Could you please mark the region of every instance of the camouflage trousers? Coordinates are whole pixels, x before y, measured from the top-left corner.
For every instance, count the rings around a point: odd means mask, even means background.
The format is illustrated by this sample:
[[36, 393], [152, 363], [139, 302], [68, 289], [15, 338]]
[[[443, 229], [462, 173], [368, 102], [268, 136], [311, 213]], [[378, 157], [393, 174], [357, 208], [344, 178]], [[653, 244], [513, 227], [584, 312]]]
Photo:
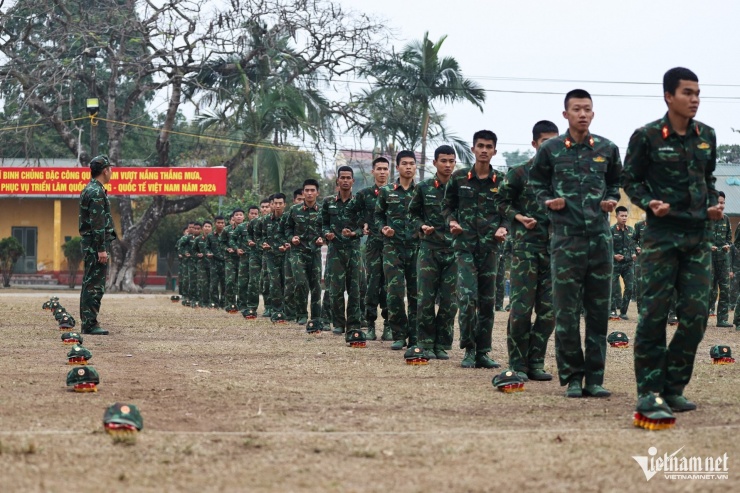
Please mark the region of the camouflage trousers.
[[205, 258], [201, 258], [195, 261], [198, 273], [197, 282], [197, 296], [196, 298], [203, 307], [207, 307], [210, 303], [210, 286], [211, 264], [210, 259]]
[[[603, 385], [606, 350], [606, 339], [608, 324], [613, 258], [612, 236], [605, 234], [591, 236], [568, 236], [554, 235], [551, 242], [551, 263], [553, 290], [553, 305], [555, 317], [555, 348], [560, 384], [565, 386], [573, 379], [579, 380], [585, 378], [586, 385]], [[581, 344], [580, 311], [581, 305], [585, 312], [585, 351]]]
[[[417, 342], [417, 327], [418, 295], [417, 267], [418, 247], [414, 245], [399, 245], [389, 242], [385, 242], [383, 250], [383, 269], [386, 282], [388, 317], [389, 325], [392, 331], [394, 341], [408, 340], [408, 345], [413, 347]], [[408, 308], [407, 312], [405, 300], [407, 300]]]
[[184, 299], [188, 299], [189, 291], [188, 293], [189, 283], [188, 275], [189, 273], [189, 265], [190, 259], [184, 256], [180, 260], [179, 264], [180, 276], [180, 294]]
[[498, 267], [498, 253], [497, 248], [485, 247], [477, 244], [474, 251], [467, 251], [457, 250], [455, 254], [457, 266], [457, 292], [459, 315], [458, 319], [460, 328], [460, 348], [465, 349], [473, 349], [480, 353], [487, 353], [491, 351], [491, 343], [494, 318], [495, 286]]
[[730, 292], [730, 282], [729, 273], [730, 269], [729, 254], [724, 252], [715, 252], [711, 254], [712, 260], [712, 278], [709, 302], [710, 310], [713, 310], [719, 293], [719, 297], [716, 314], [717, 316], [717, 322], [727, 322], [729, 317]]
[[[543, 369], [548, 341], [555, 328], [555, 323], [552, 299], [552, 281], [550, 253], [546, 250], [533, 250], [515, 249], [512, 256], [510, 278], [510, 302], [511, 306], [507, 328], [507, 344], [510, 368], [516, 371], [525, 372], [536, 369]], [[536, 315], [535, 323], [531, 323], [533, 310]]]
[[369, 326], [374, 326], [378, 316], [378, 305], [381, 309], [381, 315], [385, 322], [388, 320], [387, 298], [385, 278], [383, 264], [383, 240], [373, 237], [368, 237], [365, 246], [365, 263], [367, 283], [365, 298], [365, 318]]
[[[418, 346], [425, 349], [438, 349], [451, 350], [453, 341], [454, 319], [457, 312], [457, 305], [455, 297], [455, 287], [457, 280], [457, 266], [454, 252], [450, 249], [439, 249], [431, 248], [422, 240], [417, 261], [417, 283], [418, 299], [417, 312], [418, 334]], [[439, 306], [435, 315], [435, 303], [439, 297]]]
[[238, 289], [239, 259], [239, 257], [232, 254], [226, 255], [225, 264], [225, 303], [227, 307], [231, 305], [236, 305], [237, 301]]
[[97, 252], [86, 251], [84, 257], [84, 273], [82, 282], [80, 302], [81, 329], [83, 332], [99, 326], [97, 318], [100, 308], [102, 298], [105, 292], [105, 286], [108, 269], [108, 263], [102, 263], [98, 262]]
[[[247, 294], [246, 305], [248, 309], [252, 309], [256, 311], [259, 305], [259, 298], [261, 287], [262, 255], [261, 250], [252, 250], [248, 253], [249, 261], [249, 280]], [[265, 299], [265, 307], [267, 306]]]
[[505, 284], [506, 258], [504, 255], [500, 255], [498, 259], [498, 266], [496, 278], [495, 305], [495, 310], [501, 311], [504, 307], [505, 293]]
[[[613, 262], [612, 287], [611, 311], [618, 311], [622, 314], [626, 314], [632, 297], [634, 280], [634, 263], [630, 261], [626, 262]], [[622, 290], [619, 281], [621, 276], [624, 283], [624, 292], [622, 295]]]
[[239, 257], [237, 284], [237, 306], [240, 311], [242, 311], [248, 308], [248, 290], [250, 278], [250, 252], [248, 251]]
[[329, 266], [334, 253], [331, 248], [327, 248], [327, 253], [322, 271], [323, 275], [323, 282], [324, 290], [323, 290], [321, 307], [322, 319], [328, 323], [333, 322], [331, 301], [332, 297], [331, 295], [332, 283], [331, 278], [333, 273], [329, 270]]
[[283, 309], [287, 320], [296, 320], [296, 295], [295, 282], [293, 274], [292, 260], [290, 250], [284, 255], [284, 290], [285, 298], [283, 304]]
[[[692, 231], [658, 230], [649, 226], [645, 229], [642, 254], [645, 258], [643, 292], [643, 305], [636, 332], [634, 347], [634, 361], [638, 395], [653, 392], [671, 396], [682, 394], [691, 377], [697, 348], [703, 337], [707, 325], [709, 301], [711, 256], [709, 240], [711, 232], [707, 230]], [[666, 327], [669, 305], [675, 289], [679, 295], [676, 306], [679, 323], [671, 341], [666, 348]]]
[[[349, 246], [337, 247], [331, 242], [328, 248], [326, 272], [329, 276], [330, 310], [331, 319], [334, 326], [341, 329], [352, 330], [360, 328], [360, 278], [361, 260], [359, 246], [353, 247]], [[345, 291], [347, 292], [346, 315], [345, 314]], [[325, 319], [328, 315], [325, 311], [323, 315]]]
[[183, 294], [183, 273], [184, 269], [183, 267], [184, 259], [179, 257], [178, 262], [178, 266], [177, 283], [178, 293], [182, 298]]
[[263, 300], [266, 308], [271, 307], [268, 301], [270, 298], [270, 290], [268, 274], [267, 261], [264, 250], [262, 251], [262, 265], [260, 277], [260, 291], [263, 297]]
[[642, 261], [642, 254], [638, 254], [637, 259], [635, 262], [633, 290], [633, 294], [636, 301], [638, 314], [639, 314], [641, 309], [642, 303], [642, 276], [643, 272]]
[[274, 310], [283, 312], [284, 284], [284, 263], [285, 253], [274, 253], [269, 251], [264, 253], [268, 276], [269, 294], [265, 300], [265, 305], [270, 307]]
[[321, 250], [317, 248], [309, 250], [294, 248], [290, 250], [293, 261], [293, 271], [296, 287], [296, 316], [299, 318], [304, 317], [308, 317], [308, 311], [307, 306], [310, 293], [310, 305], [311, 319], [321, 319], [321, 288], [320, 284], [321, 276]]
[[211, 303], [215, 303], [219, 307], [223, 308], [225, 301], [225, 265], [224, 260], [215, 258], [211, 260], [210, 295]]

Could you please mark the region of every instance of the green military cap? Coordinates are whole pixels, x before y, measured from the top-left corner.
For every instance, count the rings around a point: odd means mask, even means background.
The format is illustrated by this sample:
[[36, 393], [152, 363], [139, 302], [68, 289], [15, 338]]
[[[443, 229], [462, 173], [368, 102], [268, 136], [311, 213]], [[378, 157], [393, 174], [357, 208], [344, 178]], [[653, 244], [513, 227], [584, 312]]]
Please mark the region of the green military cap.
[[231, 314], [234, 314], [239, 312], [237, 306], [234, 304], [230, 304], [226, 309], [227, 312]]
[[170, 298], [173, 303], [176, 303], [180, 301], [180, 296], [176, 295], [174, 295]]
[[64, 345], [75, 344], [83, 344], [83, 337], [77, 332], [66, 332], [61, 335], [62, 340]]
[[721, 345], [714, 345], [710, 350], [710, 355], [713, 364], [731, 364], [735, 362], [734, 358], [732, 356], [731, 349], [729, 346]]
[[286, 323], [286, 319], [284, 313], [280, 311], [275, 311], [271, 313], [271, 317], [270, 318], [272, 323], [278, 323], [283, 324], [281, 323]]
[[99, 172], [108, 167], [112, 166], [109, 159], [106, 155], [100, 155], [95, 157], [90, 161], [89, 166], [92, 172]]
[[256, 310], [252, 308], [249, 308], [242, 311], [242, 314], [245, 319], [255, 319], [257, 318], [257, 314]]
[[70, 350], [67, 355], [68, 360], [68, 364], [73, 365], [86, 365], [92, 357], [92, 353], [86, 348], [82, 346], [78, 345], [74, 345]]
[[675, 418], [670, 408], [663, 398], [652, 393], [639, 397], [633, 421], [634, 426], [652, 431], [671, 428], [675, 425]]
[[610, 333], [607, 337], [607, 341], [611, 347], [615, 347], [624, 348], [628, 347], [629, 343], [629, 339], [627, 335], [623, 332], [615, 331]]
[[58, 325], [59, 329], [67, 329], [75, 327], [76, 323], [75, 318], [70, 315], [65, 313], [62, 317], [58, 319]]
[[124, 429], [140, 431], [143, 427], [143, 419], [137, 407], [131, 404], [115, 403], [106, 409], [103, 419], [104, 425], [107, 431], [120, 429]]
[[55, 296], [53, 297], [51, 297], [49, 301], [52, 302], [58, 302], [59, 300], [59, 298]]
[[518, 392], [524, 391], [524, 380], [519, 376], [517, 372], [510, 369], [508, 369], [496, 375], [492, 378], [492, 385], [500, 391], [507, 393]]
[[56, 313], [60, 308], [62, 311], [66, 311], [62, 305], [57, 301], [53, 301], [55, 302], [51, 302], [49, 306], [53, 313]]
[[210, 303], [207, 308], [212, 309], [218, 309], [218, 305], [215, 303]]
[[425, 350], [422, 348], [416, 346], [412, 346], [407, 349], [404, 354], [404, 358], [407, 365], [427, 365], [429, 360]]
[[99, 373], [91, 366], [82, 366], [80, 367], [72, 369], [68, 372], [66, 382], [68, 387], [73, 387], [74, 392], [97, 392], [97, 386], [100, 381]]
[[366, 347], [366, 334], [362, 330], [356, 329], [348, 332], [347, 338], [347, 342], [350, 347], [357, 348], [361, 348]]
[[47, 301], [42, 304], [42, 310], [50, 310], [51, 308], [51, 301]]
[[323, 325], [320, 319], [312, 319], [306, 323], [306, 332], [310, 334], [317, 334], [323, 331]]
[[66, 310], [62, 307], [58, 307], [53, 311], [53, 315], [55, 319], [55, 320], [59, 321], [60, 320], [65, 316], [69, 315]]

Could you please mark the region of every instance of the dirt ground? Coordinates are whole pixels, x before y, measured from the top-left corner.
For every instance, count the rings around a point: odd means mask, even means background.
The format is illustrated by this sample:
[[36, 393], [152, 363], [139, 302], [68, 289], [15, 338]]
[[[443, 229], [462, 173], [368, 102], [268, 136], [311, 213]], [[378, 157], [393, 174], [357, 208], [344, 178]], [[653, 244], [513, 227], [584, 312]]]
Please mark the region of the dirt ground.
[[[426, 367], [406, 366], [400, 353], [389, 350], [389, 343], [369, 342], [367, 349], [348, 349], [341, 338], [328, 334], [313, 338], [296, 324], [273, 325], [265, 318], [251, 321], [219, 311], [189, 309], [169, 302], [169, 295], [105, 295], [100, 321], [113, 333], [106, 337], [84, 336], [102, 380], [97, 394], [75, 394], [65, 388], [66, 350], [51, 314], [40, 307], [54, 292], [1, 291], [0, 295], [0, 333], [6, 346], [0, 364], [0, 491], [191, 491], [482, 492], [500, 489], [527, 491], [726, 491], [738, 488], [740, 447], [736, 434], [740, 429], [740, 365], [711, 366], [708, 349], [715, 344], [727, 344], [740, 354], [740, 332], [710, 326], [700, 347], [694, 377], [685, 394], [699, 405], [698, 411], [679, 415], [675, 429], [656, 433], [632, 428], [631, 417], [636, 399], [631, 349], [608, 349], [605, 386], [614, 393], [609, 399], [566, 399], [558, 382], [528, 383], [524, 393], [504, 394], [491, 387], [494, 370], [460, 369], [461, 349], [452, 350], [450, 361], [433, 361]], [[660, 473], [648, 481], [633, 456], [647, 456], [649, 447], [656, 447], [660, 457], [683, 447], [677, 456], [729, 456], [729, 480], [668, 480]], [[101, 428], [104, 408], [117, 401], [138, 405], [146, 424], [135, 445], [114, 444]], [[493, 358], [506, 364], [505, 336], [506, 313], [496, 313]], [[79, 320], [78, 293], [59, 291], [60, 300]], [[624, 330], [632, 340], [636, 323], [611, 321], [612, 330]], [[551, 339], [546, 368], [556, 371]]]

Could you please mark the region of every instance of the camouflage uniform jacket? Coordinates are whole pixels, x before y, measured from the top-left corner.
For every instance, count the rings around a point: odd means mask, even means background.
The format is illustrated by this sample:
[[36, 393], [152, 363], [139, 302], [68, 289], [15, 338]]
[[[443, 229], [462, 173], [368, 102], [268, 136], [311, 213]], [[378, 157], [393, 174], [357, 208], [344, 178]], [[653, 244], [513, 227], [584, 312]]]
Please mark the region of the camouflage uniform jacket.
[[635, 225], [634, 230], [635, 232], [633, 238], [634, 244], [636, 248], [642, 248], [642, 240], [647, 223], [643, 220], [644, 221], [638, 221]]
[[247, 253], [251, 249], [248, 244], [248, 240], [249, 242], [247, 227], [248, 229], [248, 224], [245, 220], [234, 228], [230, 237], [230, 247], [235, 250], [240, 249]]
[[191, 235], [188, 234], [184, 235], [177, 241], [176, 246], [176, 250], [178, 255], [183, 257], [184, 259], [185, 255], [185, 244], [190, 241], [190, 236]]
[[602, 211], [600, 202], [608, 200], [618, 201], [620, 197], [619, 186], [619, 179], [622, 166], [617, 146], [607, 139], [596, 135], [586, 134], [583, 143], [577, 143], [568, 132], [543, 143], [536, 155], [530, 173], [530, 182], [540, 202], [562, 197], [565, 201], [565, 208], [558, 211], [548, 210], [555, 234], [567, 236], [590, 236], [609, 233], [609, 223], [607, 214]]
[[621, 263], [632, 263], [632, 255], [636, 254], [635, 246], [634, 242], [635, 230], [626, 224], [622, 229], [616, 223], [611, 227], [611, 231], [613, 240], [613, 255], [624, 255], [624, 259]]
[[443, 215], [448, 226], [451, 220], [458, 221], [463, 231], [453, 237], [453, 246], [455, 250], [472, 251], [478, 246], [498, 249], [498, 242], [495, 238], [495, 234], [499, 227], [509, 228], [508, 220], [500, 214], [498, 192], [504, 176], [489, 165], [489, 175], [482, 179], [478, 177], [473, 168], [458, 170], [453, 173], [446, 187]]
[[[310, 251], [320, 248], [316, 243], [317, 238], [322, 237], [322, 219], [318, 203], [310, 207], [304, 204], [296, 204], [292, 206], [288, 212], [284, 229], [285, 238], [291, 243], [291, 247], [303, 252]], [[293, 245], [291, 240], [294, 236], [298, 236], [300, 239], [300, 245]]]
[[213, 258], [217, 260], [224, 260], [226, 252], [221, 242], [221, 238], [224, 234], [224, 229], [219, 235], [215, 230], [207, 236], [207, 251], [213, 254]]
[[[688, 227], [699, 231], [707, 226], [707, 208], [718, 204], [718, 195], [713, 174], [716, 164], [716, 135], [712, 128], [694, 120], [689, 120], [687, 135], [681, 136], [673, 130], [666, 114], [663, 118], [650, 123], [636, 130], [630, 139], [622, 179], [622, 185], [632, 202], [645, 210], [651, 228], [664, 226], [685, 231]], [[660, 218], [655, 216], [649, 206], [650, 200], [659, 200], [671, 205], [668, 214]]]
[[396, 183], [387, 185], [381, 188], [379, 192], [374, 215], [375, 227], [380, 232], [386, 225], [394, 230], [394, 234], [391, 238], [381, 234], [385, 243], [391, 243], [396, 245], [413, 247], [418, 245], [418, 235], [408, 211], [408, 207], [416, 184], [412, 181], [408, 189], [404, 190], [398, 179]]
[[719, 258], [730, 255], [728, 251], [723, 250], [723, 247], [728, 246], [732, 244], [732, 234], [730, 221], [727, 215], [723, 215], [722, 219], [718, 221], [713, 221], [712, 246], [718, 247], [716, 251], [712, 252], [715, 258]]
[[252, 247], [248, 247], [250, 251], [255, 252], [263, 252], [261, 245], [263, 241], [262, 232], [262, 223], [264, 216], [259, 216], [251, 220], [250, 220], [246, 226], [246, 238], [247, 242], [252, 241], [256, 244]]
[[[539, 251], [545, 251], [549, 250], [550, 232], [550, 222], [546, 208], [543, 203], [538, 201], [534, 190], [529, 184], [529, 175], [534, 159], [530, 159], [527, 163], [511, 167], [507, 172], [505, 182], [499, 187], [499, 195], [500, 213], [507, 218], [511, 225], [510, 239], [512, 250]], [[533, 229], [528, 230], [516, 218], [517, 213], [534, 219], [538, 222]]]
[[[442, 214], [444, 202], [445, 184], [441, 183], [436, 175], [420, 183], [414, 189], [408, 209], [414, 228], [422, 242], [431, 249], [451, 249], [453, 238]], [[421, 231], [421, 225], [434, 226], [434, 232], [428, 236]]]
[[225, 255], [225, 260], [229, 260], [235, 258], [233, 257], [238, 257], [238, 253], [235, 250], [233, 253], [229, 253], [227, 249], [230, 248], [235, 248], [232, 244], [233, 238], [235, 232], [235, 228], [231, 224], [227, 224], [224, 229], [220, 237], [221, 244]]
[[[353, 248], [359, 247], [362, 231], [362, 227], [353, 226], [354, 222], [349, 220], [348, 209], [353, 197], [346, 201], [342, 201], [338, 193], [336, 196], [327, 197], [323, 200], [321, 208], [322, 222], [323, 228], [322, 232], [324, 237], [329, 233], [334, 233], [336, 237], [331, 241], [327, 240], [327, 244], [331, 244], [338, 248], [348, 247]], [[349, 228], [354, 230], [356, 236], [351, 238], [345, 237], [341, 234], [344, 228]]]
[[376, 204], [381, 188], [375, 184], [359, 191], [354, 197], [347, 207], [347, 214], [350, 224], [350, 229], [358, 229], [362, 231], [363, 225], [367, 223], [370, 233], [369, 237], [383, 238], [377, 227], [374, 218]]
[[[207, 238], [204, 234], [200, 234], [194, 239], [193, 243], [192, 254], [194, 258], [198, 261], [202, 260], [207, 258], [207, 254], [211, 252], [208, 251], [208, 243]], [[203, 257], [198, 257], [197, 254], [203, 254]]]
[[266, 243], [272, 248], [269, 250], [264, 250], [276, 254], [281, 255], [286, 252], [279, 251], [279, 247], [284, 245], [286, 241], [280, 229], [280, 227], [282, 216], [278, 217], [273, 214], [264, 217], [257, 226], [261, 229], [261, 241], [257, 246], [262, 250], [262, 243]]
[[79, 233], [82, 238], [82, 249], [89, 252], [105, 252], [113, 239], [117, 239], [110, 210], [110, 205], [105, 188], [97, 179], [92, 178], [80, 195], [79, 226]]

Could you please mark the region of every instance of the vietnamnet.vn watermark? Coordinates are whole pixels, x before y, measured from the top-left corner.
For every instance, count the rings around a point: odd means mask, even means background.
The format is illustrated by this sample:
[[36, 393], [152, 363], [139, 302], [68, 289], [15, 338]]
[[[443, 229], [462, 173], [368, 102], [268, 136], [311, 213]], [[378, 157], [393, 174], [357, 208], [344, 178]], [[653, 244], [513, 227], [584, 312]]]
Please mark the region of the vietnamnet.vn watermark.
[[632, 456], [644, 472], [647, 482], [657, 474], [662, 473], [666, 479], [672, 479], [725, 480], [729, 479], [728, 458], [726, 453], [721, 456], [699, 457], [700, 456], [689, 457], [676, 455], [685, 447], [682, 447], [671, 454], [666, 453], [659, 457], [657, 447], [649, 447], [647, 456]]

